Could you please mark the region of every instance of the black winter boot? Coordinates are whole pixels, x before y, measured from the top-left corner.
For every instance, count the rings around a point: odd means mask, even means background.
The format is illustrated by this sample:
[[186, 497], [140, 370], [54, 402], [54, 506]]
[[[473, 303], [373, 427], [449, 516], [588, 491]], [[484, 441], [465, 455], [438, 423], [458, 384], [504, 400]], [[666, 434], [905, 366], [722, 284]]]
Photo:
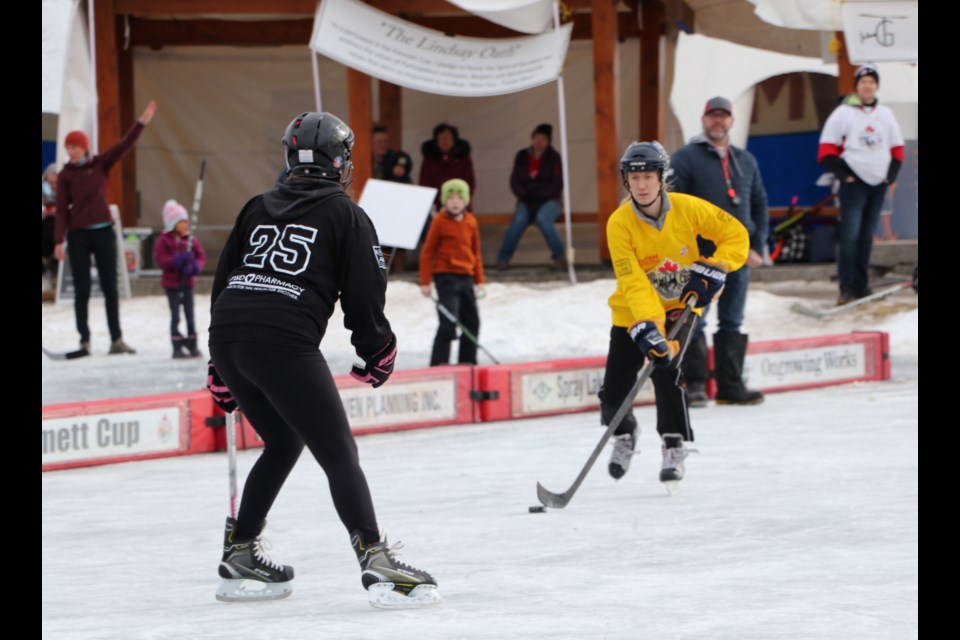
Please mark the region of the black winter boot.
[[198, 350], [197, 343], [197, 336], [194, 334], [188, 336], [185, 340], [185, 345], [189, 355], [189, 357], [196, 358], [204, 357], [203, 356], [202, 352]]
[[707, 399], [706, 384], [709, 376], [708, 365], [708, 353], [705, 335], [699, 334], [694, 337], [688, 345], [681, 364], [681, 369], [686, 385], [688, 407], [693, 408], [701, 408], [707, 406]]
[[179, 335], [170, 336], [173, 352], [172, 357], [175, 359], [181, 359], [189, 357], [188, 353], [185, 350], [185, 343], [186, 339]]
[[744, 334], [728, 332], [719, 332], [714, 335], [715, 370], [717, 382], [717, 389], [716, 400], [718, 404], [727, 404], [750, 405], [763, 403], [764, 395], [760, 392], [747, 389], [742, 380], [743, 367], [748, 341], [748, 336]]

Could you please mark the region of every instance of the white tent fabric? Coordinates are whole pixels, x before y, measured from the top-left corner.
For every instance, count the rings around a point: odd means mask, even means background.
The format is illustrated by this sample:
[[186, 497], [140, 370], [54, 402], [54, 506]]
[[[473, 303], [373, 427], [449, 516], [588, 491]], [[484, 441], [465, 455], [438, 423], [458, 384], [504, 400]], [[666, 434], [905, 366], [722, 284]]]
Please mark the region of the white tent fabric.
[[536, 34], [543, 33], [551, 27], [553, 0], [449, 0], [451, 4], [489, 21], [523, 33]]
[[745, 146], [751, 118], [754, 86], [767, 78], [788, 73], [803, 71], [837, 76], [837, 64], [827, 64], [816, 58], [789, 55], [756, 49], [709, 37], [681, 33], [678, 40], [674, 78], [670, 99], [670, 105], [680, 125], [684, 142], [701, 131], [701, 119], [705, 102], [715, 95], [726, 96], [734, 102], [735, 122], [731, 135], [732, 142], [739, 146]]
[[[201, 157], [208, 158], [201, 224], [229, 224], [249, 197], [270, 187], [283, 166], [279, 140], [288, 120], [299, 111], [314, 109], [310, 55], [303, 47], [260, 48], [196, 47], [167, 47], [159, 51], [142, 48], [134, 50], [135, 100], [138, 109], [151, 98], [158, 99], [159, 112], [137, 146], [137, 180], [141, 195], [142, 225], [159, 227], [161, 206], [168, 197], [189, 202]], [[475, 200], [478, 213], [512, 213], [516, 201], [509, 189], [509, 177], [515, 152], [529, 144], [531, 132], [542, 121], [555, 124], [555, 146], [559, 146], [556, 86], [547, 84], [514, 94], [481, 98], [452, 98], [403, 89], [402, 148], [413, 156], [415, 182], [422, 164], [421, 143], [429, 138], [435, 124], [445, 121], [458, 127], [462, 137], [471, 142], [478, 186]], [[596, 166], [591, 43], [577, 40], [571, 43], [564, 65], [571, 185], [572, 211], [596, 211]], [[639, 118], [637, 101], [639, 50], [637, 41], [629, 41], [619, 46], [620, 115], [619, 148], [623, 148], [637, 136]], [[324, 110], [347, 117], [346, 72], [343, 66], [321, 56], [320, 66]]]
[[[89, 53], [87, 25], [82, 10], [75, 10], [72, 15], [69, 34], [67, 38], [66, 56], [64, 62], [64, 76], [62, 84], [57, 127], [57, 140], [62, 141], [68, 132], [74, 130], [83, 130], [90, 136], [91, 150], [95, 153], [98, 146], [94, 116], [97, 106], [97, 99], [94, 87], [94, 73]], [[65, 161], [64, 149], [58, 144], [58, 165], [62, 165]]]
[[840, 3], [836, 0], [747, 0], [756, 6], [755, 12], [761, 19], [770, 24], [784, 28], [830, 31], [837, 31], [842, 30], [842, 19], [840, 13]]
[[78, 0], [42, 0], [42, 69], [41, 73], [42, 87], [42, 113], [60, 113], [64, 77], [69, 47], [71, 30], [76, 12]]

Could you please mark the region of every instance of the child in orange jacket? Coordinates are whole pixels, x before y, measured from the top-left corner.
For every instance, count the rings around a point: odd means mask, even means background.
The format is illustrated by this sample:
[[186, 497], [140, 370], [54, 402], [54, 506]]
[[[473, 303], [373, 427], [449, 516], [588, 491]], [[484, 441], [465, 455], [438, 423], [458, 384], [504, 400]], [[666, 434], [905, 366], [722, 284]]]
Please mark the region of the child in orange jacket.
[[470, 187], [463, 179], [451, 179], [441, 185], [441, 197], [444, 207], [431, 223], [420, 257], [420, 281], [422, 295], [431, 297], [431, 276], [437, 289], [439, 326], [432, 350], [430, 366], [449, 365], [451, 343], [456, 337], [457, 324], [440, 311], [440, 305], [458, 319], [465, 331], [461, 332], [458, 363], [463, 364], [477, 364], [477, 344], [480, 322], [475, 297], [484, 295], [484, 277], [477, 219], [465, 209], [470, 204]]

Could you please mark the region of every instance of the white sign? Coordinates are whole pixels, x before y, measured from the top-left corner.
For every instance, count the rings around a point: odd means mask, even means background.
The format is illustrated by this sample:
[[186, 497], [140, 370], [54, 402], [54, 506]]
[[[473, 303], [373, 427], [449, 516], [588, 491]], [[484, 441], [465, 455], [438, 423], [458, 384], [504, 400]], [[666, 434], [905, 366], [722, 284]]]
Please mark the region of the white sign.
[[845, 41], [851, 62], [858, 64], [862, 63], [896, 61], [914, 63], [918, 62], [918, 26], [919, 2], [848, 2], [841, 5], [843, 20]]
[[324, 0], [320, 6], [310, 48], [349, 67], [394, 84], [429, 93], [452, 96], [488, 96], [512, 93], [551, 82], [560, 75], [573, 25], [562, 26], [559, 34], [552, 32], [544, 35], [507, 39], [484, 39], [447, 36], [443, 33], [416, 25], [353, 0]]
[[748, 354], [745, 359], [745, 368], [744, 379], [749, 381], [751, 387], [765, 390], [802, 385], [847, 380], [865, 377], [870, 373], [866, 359], [866, 347], [864, 343], [847, 344], [808, 349], [784, 351], [758, 354]]
[[412, 250], [416, 248], [426, 219], [429, 214], [437, 192], [435, 188], [372, 179], [368, 179], [358, 204], [367, 213], [374, 225], [381, 245]]
[[352, 428], [387, 426], [446, 420], [451, 421], [457, 417], [456, 376], [443, 379], [412, 382], [392, 380], [390, 385], [375, 390], [368, 386], [345, 388], [339, 390], [345, 412]]
[[[599, 407], [599, 400], [597, 396], [603, 381], [604, 369], [600, 368], [557, 370], [546, 372], [519, 372], [511, 374], [513, 386], [511, 416], [518, 417], [551, 413], [595, 409]], [[649, 402], [654, 400], [652, 384], [648, 381], [637, 396], [636, 402]]]
[[180, 450], [181, 410], [177, 405], [155, 409], [92, 414], [42, 420], [42, 465], [75, 461], [127, 456]]

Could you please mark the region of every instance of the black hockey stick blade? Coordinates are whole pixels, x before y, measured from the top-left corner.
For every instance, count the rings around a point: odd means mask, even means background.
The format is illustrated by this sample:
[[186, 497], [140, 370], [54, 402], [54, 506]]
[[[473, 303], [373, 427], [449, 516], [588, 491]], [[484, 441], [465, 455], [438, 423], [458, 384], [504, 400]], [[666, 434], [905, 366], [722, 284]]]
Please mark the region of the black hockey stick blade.
[[53, 360], [61, 361], [64, 360], [71, 360], [89, 356], [90, 354], [85, 348], [67, 352], [53, 352], [42, 346], [42, 353]]
[[[639, 374], [633, 386], [607, 427], [605, 432], [597, 444], [572, 485], [565, 491], [561, 493], [551, 492], [538, 482], [537, 487], [538, 500], [545, 506], [557, 509], [565, 507], [573, 497], [594, 464], [607, 443], [619, 425], [629, 412], [638, 393], [652, 373], [654, 366], [652, 361], [648, 361]], [[695, 299], [690, 301], [680, 317], [669, 332], [667, 340], [673, 340], [693, 310]]]

